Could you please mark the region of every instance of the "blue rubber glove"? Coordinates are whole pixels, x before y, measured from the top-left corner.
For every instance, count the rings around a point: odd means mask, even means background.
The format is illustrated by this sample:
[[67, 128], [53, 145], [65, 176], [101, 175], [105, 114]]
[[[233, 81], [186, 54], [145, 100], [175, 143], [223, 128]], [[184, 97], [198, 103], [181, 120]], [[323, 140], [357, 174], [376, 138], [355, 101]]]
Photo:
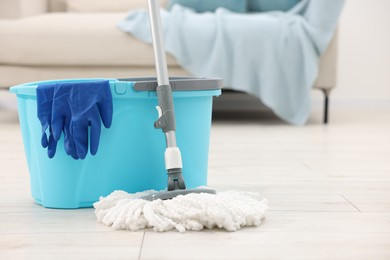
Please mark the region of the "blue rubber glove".
[[[56, 152], [57, 142], [54, 138], [52, 132], [51, 124], [52, 114], [52, 105], [53, 101], [54, 85], [41, 85], [36, 89], [37, 97], [37, 115], [42, 125], [42, 129], [41, 144], [43, 148], [48, 148], [48, 157], [53, 158]], [[49, 129], [49, 138], [46, 133]]]
[[[37, 96], [37, 114], [42, 126], [42, 131], [41, 144], [44, 148], [48, 148], [48, 157], [52, 159], [55, 155], [58, 141], [63, 129], [65, 135], [64, 142], [65, 152], [69, 155], [73, 157], [74, 159], [78, 159], [77, 151], [76, 151], [73, 138], [70, 134], [69, 127], [65, 127], [64, 125], [69, 126], [71, 117], [70, 108], [67, 108], [68, 104], [65, 103], [66, 106], [60, 111], [63, 113], [59, 115], [60, 110], [53, 110], [53, 103], [59, 102], [57, 98], [57, 100], [54, 99], [54, 95], [56, 88], [56, 84], [47, 84], [43, 85], [39, 85], [36, 90]], [[58, 122], [53, 126], [53, 117], [57, 119], [57, 121], [62, 121], [60, 126]], [[56, 131], [60, 133], [58, 138], [54, 137]], [[49, 130], [49, 138], [46, 133]], [[55, 105], [58, 106], [58, 103]]]
[[112, 119], [113, 109], [111, 92], [108, 81], [97, 81], [93, 82], [69, 83], [56, 84], [54, 91], [52, 122], [51, 120], [53, 135], [54, 139], [58, 141], [63, 130], [65, 136], [66, 145], [65, 149], [68, 154], [77, 155], [77, 158], [84, 159], [88, 152], [88, 138], [90, 141], [90, 151], [92, 155], [96, 154], [98, 149], [101, 130], [101, 121], [106, 128], [111, 127]]
[[54, 90], [53, 93], [53, 99], [52, 112], [51, 123], [50, 121], [52, 131], [53, 139], [57, 141], [60, 139], [62, 132], [64, 133], [64, 149], [66, 153], [75, 159], [79, 159], [75, 145], [73, 137], [70, 132], [70, 124], [72, 117], [71, 107], [69, 103], [70, 89], [65, 87], [60, 83], [51, 84]]

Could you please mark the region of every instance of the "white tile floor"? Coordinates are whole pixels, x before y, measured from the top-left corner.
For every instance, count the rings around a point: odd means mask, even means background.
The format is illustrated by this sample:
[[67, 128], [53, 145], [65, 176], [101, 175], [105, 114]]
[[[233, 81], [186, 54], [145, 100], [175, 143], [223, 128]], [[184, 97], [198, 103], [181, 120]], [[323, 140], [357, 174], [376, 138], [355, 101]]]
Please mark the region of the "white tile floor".
[[46, 209], [34, 204], [29, 192], [29, 180], [16, 113], [3, 108], [0, 113], [0, 259], [244, 259], [390, 259], [390, 105], [383, 107], [346, 109], [334, 107], [331, 112], [331, 123], [327, 126], [322, 125], [320, 112], [314, 112], [308, 125], [301, 127], [287, 125], [272, 117], [245, 119], [219, 119], [214, 122], [211, 133], [209, 172], [209, 184], [219, 190], [240, 189], [260, 192], [265, 197], [269, 199], [270, 209], [263, 224], [256, 228], [245, 228], [235, 233], [213, 230], [181, 234], [177, 232], [155, 233], [150, 230], [138, 232], [114, 231], [96, 222], [93, 209], [69, 210]]

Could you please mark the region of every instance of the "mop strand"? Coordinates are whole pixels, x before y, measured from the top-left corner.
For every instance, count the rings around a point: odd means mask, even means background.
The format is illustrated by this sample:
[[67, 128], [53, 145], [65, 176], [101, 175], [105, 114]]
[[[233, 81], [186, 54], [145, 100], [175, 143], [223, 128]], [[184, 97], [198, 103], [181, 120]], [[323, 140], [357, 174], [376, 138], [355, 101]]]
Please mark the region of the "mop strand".
[[215, 227], [229, 231], [236, 231], [245, 226], [259, 226], [268, 208], [268, 203], [266, 199], [261, 199], [258, 193], [235, 191], [229, 191], [219, 192], [215, 195], [206, 193], [181, 195], [169, 200], [160, 200], [148, 201], [139, 198], [157, 191], [150, 190], [133, 194], [129, 194], [123, 191], [115, 191], [106, 197], [101, 197], [99, 201], [94, 203], [95, 213], [99, 222], [117, 229], [124, 229], [134, 231], [146, 228], [153, 228], [154, 231], [166, 231], [174, 229], [184, 233], [187, 230], [198, 231], [204, 228], [211, 229]]

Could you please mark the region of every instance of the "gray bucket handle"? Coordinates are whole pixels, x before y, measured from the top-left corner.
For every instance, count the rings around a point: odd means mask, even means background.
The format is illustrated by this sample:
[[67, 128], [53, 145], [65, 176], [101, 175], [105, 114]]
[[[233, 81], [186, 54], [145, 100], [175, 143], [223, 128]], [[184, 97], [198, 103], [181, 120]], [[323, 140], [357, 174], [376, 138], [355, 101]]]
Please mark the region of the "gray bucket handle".
[[[169, 79], [172, 90], [181, 91], [211, 90], [222, 89], [223, 87], [223, 83], [222, 79], [218, 78], [199, 78], [177, 77], [173, 77]], [[135, 81], [134, 85], [133, 87], [135, 91], [156, 91], [158, 84], [156, 78], [151, 77], [149, 78], [138, 78], [124, 79], [120, 79], [120, 81]]]

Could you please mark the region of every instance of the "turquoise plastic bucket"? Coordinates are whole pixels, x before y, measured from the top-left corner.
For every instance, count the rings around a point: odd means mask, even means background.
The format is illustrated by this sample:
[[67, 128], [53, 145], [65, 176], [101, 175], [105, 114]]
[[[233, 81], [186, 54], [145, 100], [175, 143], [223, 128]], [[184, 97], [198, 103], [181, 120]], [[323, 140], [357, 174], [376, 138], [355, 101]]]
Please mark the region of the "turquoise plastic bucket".
[[[66, 154], [63, 148], [63, 138], [58, 142], [56, 156], [50, 160], [47, 155], [47, 150], [40, 146], [41, 126], [37, 116], [36, 87], [41, 84], [59, 82], [75, 82], [99, 80], [102, 79], [73, 79], [30, 83], [11, 87], [10, 92], [17, 94], [19, 119], [30, 176], [32, 196], [37, 203], [50, 208], [71, 208], [90, 207], [102, 196], [106, 196], [115, 190], [122, 190], [132, 193], [151, 189], [158, 190], [166, 189], [167, 181], [167, 175], [164, 162], [165, 139], [161, 129], [155, 129], [153, 125], [158, 116], [156, 109], [157, 103], [156, 91], [151, 90], [135, 91], [134, 86], [143, 79], [121, 81], [116, 79], [104, 79], [110, 81], [110, 86], [113, 97], [113, 122], [111, 128], [102, 130], [98, 153], [94, 156], [88, 154], [85, 160], [75, 160]], [[183, 174], [188, 188], [207, 185], [208, 152], [212, 110], [212, 97], [220, 95], [221, 89], [208, 89], [203, 86], [198, 90], [188, 90], [178, 91], [174, 90], [173, 95], [177, 129], [177, 144], [182, 153], [183, 163]]]

